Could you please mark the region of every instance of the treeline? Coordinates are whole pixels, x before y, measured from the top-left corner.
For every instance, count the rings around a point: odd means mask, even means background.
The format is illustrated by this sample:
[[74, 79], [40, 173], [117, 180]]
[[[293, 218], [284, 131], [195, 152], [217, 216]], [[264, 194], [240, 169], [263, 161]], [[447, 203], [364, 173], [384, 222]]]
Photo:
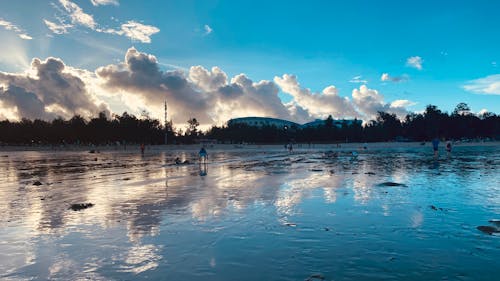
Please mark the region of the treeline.
[[364, 142], [387, 141], [427, 141], [436, 137], [455, 140], [464, 139], [487, 139], [496, 140], [500, 139], [500, 116], [490, 112], [486, 112], [479, 115], [472, 114], [466, 103], [460, 103], [451, 114], [443, 112], [433, 105], [428, 105], [423, 114], [409, 113], [404, 120], [399, 120], [396, 115], [384, 112], [378, 112], [378, 117], [363, 126], [358, 122], [344, 122], [341, 127], [335, 126], [330, 115], [322, 126], [305, 128], [278, 128], [271, 126], [256, 127], [243, 124], [238, 124], [222, 127], [213, 127], [206, 133], [206, 137], [212, 138], [226, 142], [272, 143], [294, 141], [302, 143], [315, 142]]
[[[104, 113], [100, 113], [98, 117], [89, 120], [77, 115], [68, 120], [57, 118], [50, 122], [38, 119], [34, 120], [22, 119], [20, 122], [0, 121], [0, 142], [4, 144], [95, 144], [137, 143], [163, 144], [165, 132], [164, 128], [158, 120], [147, 117], [139, 119], [135, 116], [125, 112], [121, 115], [115, 115], [109, 120]], [[168, 132], [171, 137], [174, 135], [171, 129]]]
[[377, 118], [362, 126], [360, 122], [344, 122], [340, 128], [335, 125], [331, 116], [325, 120], [324, 124], [317, 127], [299, 128], [301, 127], [281, 128], [273, 126], [254, 127], [243, 124], [235, 124], [228, 126], [214, 126], [204, 133], [198, 130], [199, 122], [194, 118], [188, 120], [188, 126], [184, 131], [180, 128], [176, 130], [171, 123], [167, 123], [165, 128], [159, 120], [150, 118], [146, 115], [139, 118], [126, 112], [121, 115], [115, 115], [108, 119], [104, 113], [95, 118], [87, 120], [78, 115], [66, 120], [59, 118], [49, 122], [41, 120], [31, 120], [23, 119], [18, 122], [0, 121], [0, 143], [5, 144], [116, 144], [131, 143], [164, 144], [166, 131], [169, 144], [176, 143], [194, 143], [203, 138], [213, 139], [225, 143], [284, 143], [292, 141], [304, 143], [313, 142], [362, 142], [385, 141], [427, 141], [436, 137], [456, 140], [461, 139], [500, 139], [500, 116], [490, 112], [483, 113], [479, 115], [473, 114], [465, 103], [460, 103], [451, 114], [443, 112], [433, 105], [428, 105], [425, 111], [421, 114], [413, 113], [407, 115], [404, 120], [399, 120], [396, 115], [384, 112], [379, 112]]

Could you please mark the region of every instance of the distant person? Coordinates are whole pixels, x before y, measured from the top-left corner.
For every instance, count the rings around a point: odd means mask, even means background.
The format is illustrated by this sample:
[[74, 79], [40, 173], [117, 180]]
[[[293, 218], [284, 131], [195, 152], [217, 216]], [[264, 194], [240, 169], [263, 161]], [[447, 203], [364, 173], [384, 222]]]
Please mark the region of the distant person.
[[439, 142], [440, 142], [438, 138], [437, 137], [433, 139], [432, 142], [433, 149], [434, 153], [434, 156], [437, 157], [438, 155], [438, 150]]
[[145, 147], [144, 143], [141, 143], [140, 147], [141, 153], [142, 154], [144, 154]]
[[204, 160], [206, 162], [208, 159], [208, 154], [205, 148], [203, 147], [202, 147], [199, 152], [199, 155], [200, 161]]
[[452, 150], [452, 145], [450, 141], [447, 141], [446, 146], [446, 150], [448, 155], [450, 155]]
[[289, 143], [288, 146], [288, 150], [289, 152], [293, 152], [293, 147], [292, 143]]
[[176, 165], [178, 165], [182, 164], [182, 163], [179, 157], [176, 157], [176, 159], [174, 161]]

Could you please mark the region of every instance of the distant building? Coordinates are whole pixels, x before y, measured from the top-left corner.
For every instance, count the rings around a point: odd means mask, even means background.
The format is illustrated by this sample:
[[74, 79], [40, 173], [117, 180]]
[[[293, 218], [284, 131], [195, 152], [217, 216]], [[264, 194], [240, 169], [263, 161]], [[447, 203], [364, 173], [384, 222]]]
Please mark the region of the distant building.
[[[338, 128], [342, 128], [343, 124], [346, 124], [344, 125], [349, 126], [355, 123], [359, 124], [360, 125], [362, 124], [362, 120], [352, 119], [348, 119], [336, 120], [334, 119], [332, 124]], [[324, 126], [326, 120], [318, 119], [314, 120], [316, 121], [309, 122], [302, 125], [301, 124], [301, 128], [315, 127]]]
[[[317, 119], [314, 121], [306, 123], [301, 125], [297, 123], [286, 120], [274, 118], [264, 117], [244, 117], [242, 118], [237, 118], [231, 119], [227, 122], [228, 126], [239, 124], [244, 124], [250, 126], [260, 127], [265, 126], [276, 126], [277, 128], [281, 128], [285, 127], [291, 128], [293, 127], [300, 128], [317, 127], [325, 125], [325, 120]], [[333, 120], [333, 125], [340, 128], [345, 124], [348, 126], [356, 123], [360, 125], [362, 124], [362, 120], [350, 119], [343, 119], [341, 120]]]
[[287, 128], [295, 127], [299, 127], [301, 126], [297, 123], [281, 119], [265, 117], [244, 117], [242, 118], [237, 118], [231, 119], [227, 122], [228, 126], [234, 125], [237, 124], [245, 124], [249, 126], [261, 127], [266, 126], [274, 126], [278, 128], [289, 127]]

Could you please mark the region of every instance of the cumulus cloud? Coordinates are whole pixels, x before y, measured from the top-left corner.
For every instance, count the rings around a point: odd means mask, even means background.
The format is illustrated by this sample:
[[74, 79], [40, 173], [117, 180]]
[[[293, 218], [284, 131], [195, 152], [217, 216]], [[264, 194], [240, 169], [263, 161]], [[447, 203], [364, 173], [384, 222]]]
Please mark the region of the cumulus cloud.
[[381, 77], [381, 81], [388, 82], [386, 81], [397, 83], [401, 82], [405, 82], [409, 80], [409, 78], [407, 75], [397, 76], [391, 76], [387, 73], [383, 73]]
[[204, 35], [208, 35], [213, 32], [213, 30], [209, 25], [205, 24], [204, 27], [204, 31], [205, 29]]
[[94, 6], [105, 5], [113, 5], [118, 6], [119, 4], [118, 0], [90, 0], [91, 2]]
[[16, 25], [12, 23], [1, 18], [0, 19], [0, 27], [2, 27], [7, 30], [13, 31], [17, 34], [19, 38], [26, 40], [30, 40], [33, 38], [30, 36], [23, 30]]
[[44, 61], [34, 58], [31, 65], [31, 70], [24, 73], [10, 73], [0, 72], [0, 84], [4, 85], [0, 92], [0, 99], [4, 106], [16, 107], [17, 117], [40, 118], [49, 119], [56, 116], [61, 116], [67, 118], [77, 114], [88, 116], [94, 115], [102, 111], [108, 111], [107, 106], [99, 102], [95, 96], [87, 89], [86, 84], [79, 76], [82, 76], [82, 70], [78, 70], [65, 66], [61, 60], [56, 58], [49, 58]]
[[353, 89], [352, 94], [353, 102], [356, 106], [364, 115], [364, 120], [375, 119], [379, 111], [382, 111], [396, 114], [399, 118], [403, 118], [408, 112], [405, 107], [411, 105], [413, 102], [406, 100], [401, 100], [395, 101], [389, 104], [384, 102], [384, 96], [377, 91], [378, 90], [370, 89], [364, 85], [363, 85], [358, 89]]
[[62, 6], [66, 11], [71, 19], [71, 23], [81, 25], [91, 29], [95, 29], [97, 25], [92, 15], [86, 13], [76, 4], [68, 0], [59, 0], [59, 1]]
[[360, 75], [358, 76], [353, 77], [351, 80], [348, 81], [351, 83], [359, 83], [366, 84], [369, 82], [366, 80], [361, 78], [363, 77]]
[[494, 75], [486, 76], [486, 77], [473, 80], [467, 82], [467, 84], [463, 86], [464, 89], [471, 92], [479, 94], [483, 94], [500, 95], [500, 74], [496, 74]]
[[55, 23], [45, 19], [44, 20], [45, 25], [54, 33], [57, 34], [64, 34], [68, 33], [68, 29], [74, 26], [70, 24], [60, 23]]
[[139, 52], [134, 47], [127, 51], [124, 63], [110, 65], [97, 69], [96, 73], [103, 82], [103, 87], [110, 91], [118, 91], [142, 100], [151, 108], [156, 108], [156, 112], [161, 111], [161, 105], [166, 98], [169, 105], [169, 113], [174, 121], [183, 123], [190, 118], [195, 117], [202, 123], [212, 124], [216, 123], [220, 124], [233, 117], [254, 115], [259, 116], [269, 116], [283, 118], [289, 118], [290, 116], [278, 96], [279, 89], [273, 82], [269, 81], [252, 82], [246, 75], [242, 74], [233, 77], [230, 82], [226, 74], [220, 69], [215, 67], [210, 71], [200, 66], [192, 66], [187, 74], [180, 70], [172, 71], [164, 71], [160, 70], [157, 59], [151, 55]]
[[407, 66], [415, 68], [419, 70], [422, 70], [423, 59], [419, 56], [415, 56], [407, 58], [406, 64]]
[[[109, 107], [98, 99], [106, 100], [122, 110], [127, 107], [127, 111], [138, 112], [145, 109], [156, 118], [162, 117], [164, 100], [168, 101], [169, 117], [178, 126], [183, 126], [188, 119], [195, 117], [206, 127], [212, 124], [221, 125], [231, 118], [251, 116], [272, 117], [303, 123], [319, 118], [325, 118], [330, 114], [337, 118], [350, 118], [355, 117], [366, 120], [373, 118], [379, 110], [395, 113], [401, 116], [412, 103], [406, 100], [400, 100], [389, 103], [385, 103], [381, 94], [363, 85], [358, 89], [353, 90], [352, 101], [347, 97], [340, 96], [336, 87], [328, 86], [320, 92], [314, 92], [300, 85], [296, 76], [287, 74], [270, 80], [254, 81], [244, 74], [239, 74], [231, 78], [219, 67], [208, 69], [201, 66], [194, 66], [187, 70], [178, 70], [168, 71], [162, 70], [155, 56], [130, 48], [126, 53], [123, 62], [100, 67], [93, 72], [67, 66], [58, 58], [49, 58], [45, 60], [33, 59], [30, 70], [22, 73], [8, 73], [0, 72], [0, 106], [3, 118], [11, 116], [49, 119], [59, 115], [66, 118], [76, 115], [93, 116]], [[280, 90], [291, 95], [293, 100], [285, 104], [278, 96]]]
[[328, 86], [320, 93], [313, 93], [310, 89], [302, 88], [298, 82], [296, 76], [287, 74], [285, 74], [281, 77], [275, 77], [274, 79], [275, 83], [279, 85], [284, 92], [290, 94], [294, 98], [294, 102], [308, 112], [311, 118], [325, 118], [329, 115], [339, 118], [348, 117], [356, 117], [358, 114], [347, 97], [342, 97], [338, 94], [338, 90], [333, 86]]

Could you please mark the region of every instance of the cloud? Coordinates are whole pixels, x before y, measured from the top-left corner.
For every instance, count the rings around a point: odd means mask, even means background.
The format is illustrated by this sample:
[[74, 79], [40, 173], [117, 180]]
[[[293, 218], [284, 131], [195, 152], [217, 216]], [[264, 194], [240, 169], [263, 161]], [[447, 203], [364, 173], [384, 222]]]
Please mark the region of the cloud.
[[396, 100], [390, 103], [390, 107], [395, 108], [403, 108], [416, 105], [418, 103], [408, 100]]
[[20, 28], [14, 24], [1, 18], [0, 19], [0, 26], [4, 27], [7, 30], [13, 31], [17, 34], [19, 38], [26, 40], [29, 40], [34, 39], [26, 33]]
[[143, 43], [151, 43], [151, 38], [150, 38], [153, 34], [157, 33], [161, 30], [154, 26], [141, 24], [141, 23], [133, 21], [129, 21], [126, 23], [121, 25], [121, 30], [115, 34], [123, 35], [122, 34], [134, 40], [139, 41]]
[[209, 25], [205, 24], [204, 27], [205, 32], [204, 35], [208, 35], [212, 33], [213, 31], [213, 30]]
[[486, 77], [473, 80], [467, 82], [468, 84], [463, 86], [464, 89], [471, 92], [479, 94], [483, 94], [500, 95], [500, 74], [496, 74], [494, 75], [486, 76]]
[[364, 120], [370, 120], [375, 119], [379, 111], [382, 111], [396, 114], [399, 118], [403, 118], [408, 112], [405, 107], [411, 105], [412, 101], [404, 100], [395, 101], [389, 104], [384, 102], [384, 97], [377, 90], [371, 89], [363, 85], [358, 89], [353, 89], [352, 94], [353, 102], [356, 106], [364, 115]]
[[391, 76], [387, 73], [383, 73], [381, 77], [381, 81], [388, 81], [396, 83], [403, 82], [405, 82], [409, 80], [409, 78], [407, 75], [397, 76]]
[[406, 62], [406, 64], [407, 66], [415, 68], [419, 70], [422, 70], [423, 59], [421, 57], [417, 56], [412, 56], [414, 57], [409, 57]]
[[272, 81], [253, 82], [244, 74], [237, 75], [229, 81], [227, 74], [220, 69], [215, 67], [210, 71], [200, 66], [192, 66], [187, 74], [182, 70], [168, 71], [161, 71], [156, 57], [137, 51], [134, 47], [127, 51], [124, 63], [105, 66], [97, 69], [96, 73], [103, 83], [103, 87], [109, 91], [118, 91], [129, 97], [140, 100], [153, 111], [160, 112], [163, 101], [167, 99], [169, 106], [169, 114], [175, 122], [185, 123], [189, 118], [196, 117], [201, 123], [210, 124], [216, 123], [220, 124], [233, 117], [254, 115], [287, 118], [291, 117], [278, 96], [279, 89]]
[[89, 91], [85, 81], [80, 77], [84, 77], [84, 71], [75, 69], [65, 66], [61, 60], [56, 58], [49, 58], [43, 61], [35, 57], [32, 62], [30, 71], [15, 74], [11, 73], [0, 72], [0, 84], [6, 85], [0, 90], [0, 98], [4, 106], [16, 107], [18, 117], [39, 118], [49, 119], [57, 116], [61, 116], [67, 118], [77, 114], [88, 116], [94, 115], [101, 111], [108, 111], [107, 106], [99, 102], [95, 95]]
[[66, 11], [71, 19], [71, 23], [81, 25], [91, 29], [95, 29], [97, 26], [96, 22], [94, 20], [93, 16], [84, 12], [78, 5], [68, 0], [59, 0], [59, 1], [62, 6]]
[[45, 19], [44, 18], [44, 22], [46, 25], [53, 33], [58, 34], [64, 34], [68, 33], [68, 29], [72, 27], [74, 25], [61, 23], [58, 24]]
[[91, 2], [94, 6], [105, 5], [113, 5], [118, 6], [119, 4], [118, 0], [90, 0]]
[[353, 77], [351, 80], [348, 81], [351, 83], [359, 83], [366, 84], [369, 82], [366, 80], [361, 78], [363, 77], [360, 75], [358, 76]]
[[[75, 114], [86, 116], [94, 116], [101, 111], [113, 107], [120, 114], [124, 109], [134, 114], [145, 109], [155, 118], [161, 118], [163, 114], [163, 103], [167, 99], [169, 117], [178, 127], [182, 127], [188, 119], [195, 117], [205, 127], [214, 124], [221, 125], [231, 118], [251, 116], [272, 117], [303, 123], [331, 115], [337, 118], [356, 118], [368, 120], [380, 110], [402, 114], [406, 112], [405, 107], [411, 105], [411, 101], [401, 100], [387, 104], [376, 90], [369, 89], [364, 85], [357, 89], [353, 90], [352, 99], [340, 96], [336, 87], [328, 86], [320, 92], [314, 92], [300, 85], [296, 76], [288, 74], [269, 80], [254, 81], [244, 74], [240, 74], [230, 77], [217, 66], [207, 69], [202, 66], [193, 66], [187, 70], [162, 70], [156, 56], [129, 48], [122, 62], [100, 67], [93, 72], [66, 66], [62, 60], [55, 58], [33, 59], [31, 69], [18, 73], [8, 73], [0, 72], [0, 111], [4, 118], [8, 116], [49, 119], [59, 115], [67, 119]], [[291, 95], [293, 99], [288, 103], [284, 104], [278, 95], [280, 90]], [[100, 99], [110, 102], [105, 104]]]
[[348, 98], [339, 96], [338, 91], [334, 86], [328, 86], [320, 93], [313, 93], [310, 89], [302, 88], [298, 82], [296, 76], [287, 74], [285, 74], [281, 77], [275, 77], [274, 80], [277, 85], [279, 85], [284, 92], [292, 95], [294, 102], [308, 112], [311, 118], [325, 118], [329, 115], [339, 118], [347, 117], [356, 117], [358, 114], [350, 102]]
[[[125, 36], [133, 40], [143, 43], [151, 43], [151, 36], [159, 32], [160, 29], [151, 25], [147, 25], [131, 20], [121, 24], [120, 29], [108, 28], [101, 28], [94, 19], [92, 15], [86, 13], [76, 4], [68, 0], [59, 0], [59, 2], [64, 9], [65, 10], [60, 9], [57, 5], [52, 5], [57, 9], [66, 14], [70, 19], [72, 24], [66, 24], [64, 19], [58, 18], [59, 24], [43, 19], [46, 25], [54, 34], [63, 34], [68, 33], [68, 28], [79, 26], [85, 27], [100, 33], [114, 34], [116, 35]], [[112, 0], [91, 0], [94, 5], [114, 4], [118, 5], [118, 1]]]

